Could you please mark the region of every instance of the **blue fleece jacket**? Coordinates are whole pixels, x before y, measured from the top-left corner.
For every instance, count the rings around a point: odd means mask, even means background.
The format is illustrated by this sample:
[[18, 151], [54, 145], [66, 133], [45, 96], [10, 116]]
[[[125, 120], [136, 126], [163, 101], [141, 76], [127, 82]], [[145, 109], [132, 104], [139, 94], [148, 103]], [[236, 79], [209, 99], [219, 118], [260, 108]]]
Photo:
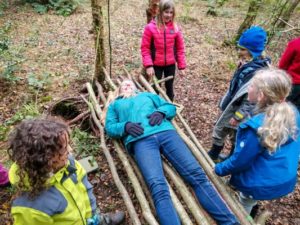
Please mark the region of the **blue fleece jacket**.
[[[220, 176], [225, 176], [231, 174], [231, 178], [230, 183], [243, 193], [253, 197], [253, 199], [260, 200], [268, 200], [278, 198], [286, 195], [294, 190], [297, 179], [297, 174], [298, 162], [300, 151], [300, 138], [299, 134], [296, 140], [290, 139], [276, 150], [271, 156], [265, 148], [261, 146], [257, 133], [257, 129], [262, 125], [264, 118], [264, 114], [258, 114], [240, 125], [238, 130], [236, 146], [234, 153], [230, 158], [221, 163], [218, 163], [215, 167], [215, 173]], [[298, 128], [300, 126], [300, 119], [298, 114], [297, 119]]]
[[[118, 98], [113, 102], [109, 106], [107, 113], [105, 124], [105, 129], [108, 135], [113, 138], [121, 138], [125, 145], [127, 150], [131, 151], [131, 143], [140, 139], [151, 135], [157, 133], [168, 130], [175, 130], [170, 120], [176, 115], [176, 108], [173, 104], [169, 103], [164, 100], [158, 95], [146, 92], [140, 92], [135, 96], [127, 98]], [[130, 135], [125, 132], [125, 126], [127, 122], [140, 123], [144, 129], [144, 133], [138, 137], [134, 137]], [[152, 126], [149, 124], [149, 120], [148, 116], [156, 111], [163, 113], [165, 116], [162, 123], [159, 125]]]

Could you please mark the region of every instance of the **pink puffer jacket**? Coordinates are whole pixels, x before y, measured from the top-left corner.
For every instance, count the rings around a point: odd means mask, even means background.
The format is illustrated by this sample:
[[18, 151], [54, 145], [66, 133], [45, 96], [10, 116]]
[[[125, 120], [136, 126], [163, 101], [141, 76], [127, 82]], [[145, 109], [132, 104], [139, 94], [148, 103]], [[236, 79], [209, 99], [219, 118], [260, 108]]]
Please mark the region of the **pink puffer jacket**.
[[186, 65], [185, 58], [184, 40], [182, 34], [179, 29], [174, 26], [172, 22], [168, 23], [165, 28], [157, 29], [156, 22], [157, 21], [153, 20], [148, 24], [147, 24], [144, 30], [141, 46], [141, 51], [143, 63], [144, 67], [157, 66], [166, 66], [174, 64], [177, 62], [177, 67], [181, 70], [185, 69]]

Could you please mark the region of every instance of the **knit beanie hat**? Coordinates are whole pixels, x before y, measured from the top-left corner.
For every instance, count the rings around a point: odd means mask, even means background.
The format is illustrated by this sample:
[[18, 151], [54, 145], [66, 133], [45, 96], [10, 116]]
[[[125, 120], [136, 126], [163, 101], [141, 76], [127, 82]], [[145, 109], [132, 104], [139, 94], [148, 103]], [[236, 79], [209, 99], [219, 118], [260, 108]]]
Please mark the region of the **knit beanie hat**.
[[243, 32], [240, 38], [239, 37], [238, 45], [242, 47], [247, 49], [251, 54], [253, 58], [255, 58], [261, 55], [265, 48], [265, 46], [267, 39], [267, 35], [266, 31], [262, 28], [258, 26], [252, 26], [252, 27]]

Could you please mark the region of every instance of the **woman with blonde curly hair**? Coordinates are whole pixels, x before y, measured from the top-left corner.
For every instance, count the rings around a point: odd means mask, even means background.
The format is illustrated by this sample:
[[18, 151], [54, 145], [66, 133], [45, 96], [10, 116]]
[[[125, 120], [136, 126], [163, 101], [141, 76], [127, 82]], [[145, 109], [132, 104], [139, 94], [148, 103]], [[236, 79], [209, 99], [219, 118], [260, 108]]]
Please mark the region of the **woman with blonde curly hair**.
[[231, 174], [230, 183], [240, 191], [240, 201], [248, 213], [252, 211], [253, 206], [257, 204], [257, 200], [269, 200], [279, 198], [288, 194], [294, 190], [297, 180], [297, 172], [300, 149], [300, 138], [298, 134], [300, 125], [299, 113], [293, 105], [285, 101], [291, 89], [291, 81], [288, 75], [284, 71], [277, 69], [265, 69], [257, 72], [251, 81], [248, 91], [248, 100], [256, 104], [255, 115], [251, 118], [240, 125], [238, 131], [236, 145], [233, 155], [225, 161], [216, 165], [215, 170], [216, 174], [220, 176], [225, 176]]

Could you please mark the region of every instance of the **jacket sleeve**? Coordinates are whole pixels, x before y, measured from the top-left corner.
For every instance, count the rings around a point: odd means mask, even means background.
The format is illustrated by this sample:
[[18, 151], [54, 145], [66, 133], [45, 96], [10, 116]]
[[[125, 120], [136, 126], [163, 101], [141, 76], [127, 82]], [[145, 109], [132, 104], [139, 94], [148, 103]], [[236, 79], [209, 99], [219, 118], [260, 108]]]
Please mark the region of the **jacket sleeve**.
[[86, 206], [87, 211], [86, 212], [86, 219], [92, 217], [96, 212], [97, 208], [96, 199], [93, 192], [93, 187], [89, 181], [88, 180], [87, 174], [85, 170], [78, 161], [75, 161], [76, 168], [77, 170], [76, 172], [79, 179], [80, 179], [86, 190], [87, 195], [83, 195], [81, 196], [85, 198], [83, 200]]
[[170, 120], [176, 116], [176, 107], [172, 104], [168, 102], [163, 99], [158, 95], [154, 94], [150, 94], [150, 98], [151, 98], [156, 108], [156, 111], [163, 113], [165, 116], [165, 118]]
[[153, 35], [151, 31], [149, 26], [147, 25], [144, 30], [144, 32], [142, 37], [141, 48], [141, 52], [143, 65], [144, 67], [148, 67], [153, 66], [153, 61], [151, 55], [151, 41], [153, 37]]
[[175, 40], [176, 46], [176, 58], [178, 65], [178, 69], [181, 70], [185, 69], [186, 67], [185, 50], [185, 48], [184, 39], [181, 31], [179, 30], [177, 33], [176, 38], [176, 42]]
[[29, 208], [23, 207], [12, 207], [11, 213], [13, 218], [13, 224], [16, 225], [23, 225], [27, 224], [34, 225], [50, 225], [54, 224], [54, 222], [51, 216], [47, 215], [47, 214], [37, 210]]
[[238, 102], [240, 102], [240, 106], [235, 112], [233, 117], [238, 121], [241, 121], [248, 117], [253, 109], [254, 109], [255, 105], [251, 103], [247, 100], [247, 95], [246, 95], [242, 97], [242, 99]]
[[105, 124], [105, 129], [108, 135], [109, 136], [113, 138], [121, 138], [126, 135], [125, 130], [125, 126], [128, 121], [124, 122], [119, 122], [118, 114], [117, 114], [114, 102], [109, 105], [107, 112]]
[[261, 147], [256, 133], [253, 129], [248, 127], [244, 128], [240, 127], [238, 131], [237, 138], [237, 143], [232, 156], [228, 159], [223, 162], [216, 164], [215, 169], [215, 173], [220, 176], [225, 176], [231, 174], [238, 173], [242, 171], [247, 170], [251, 165], [257, 156], [260, 152]]
[[295, 48], [293, 47], [293, 43], [291, 42], [289, 42], [287, 47], [284, 52], [279, 62], [279, 68], [284, 70], [288, 70], [289, 67], [293, 61], [293, 59], [295, 56]]

